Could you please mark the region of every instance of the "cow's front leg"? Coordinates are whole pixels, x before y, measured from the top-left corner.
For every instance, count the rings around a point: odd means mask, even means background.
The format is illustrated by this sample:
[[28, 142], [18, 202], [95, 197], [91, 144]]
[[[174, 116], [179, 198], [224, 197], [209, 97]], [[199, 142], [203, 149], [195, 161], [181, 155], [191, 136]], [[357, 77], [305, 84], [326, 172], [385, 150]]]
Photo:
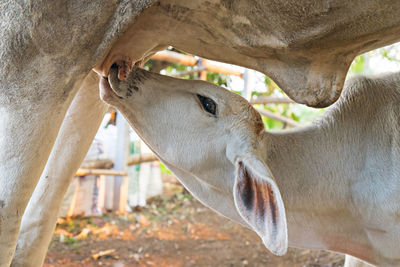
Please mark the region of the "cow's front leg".
[[59, 209], [65, 193], [76, 171], [79, 167], [87, 152], [100, 124], [108, 105], [101, 101], [99, 97], [98, 82], [97, 74], [91, 72], [86, 78], [74, 99], [63, 122], [55, 143], [50, 155], [49, 159], [26, 209], [21, 223], [16, 252], [12, 262], [12, 266], [42, 266], [55, 226]]
[[76, 88], [65, 88], [64, 92], [47, 87], [40, 87], [23, 88], [9, 83], [10, 87], [0, 87], [0, 214], [0, 267], [9, 266], [15, 249], [21, 218], [45, 165], [57, 135], [60, 126], [67, 110], [76, 92]]

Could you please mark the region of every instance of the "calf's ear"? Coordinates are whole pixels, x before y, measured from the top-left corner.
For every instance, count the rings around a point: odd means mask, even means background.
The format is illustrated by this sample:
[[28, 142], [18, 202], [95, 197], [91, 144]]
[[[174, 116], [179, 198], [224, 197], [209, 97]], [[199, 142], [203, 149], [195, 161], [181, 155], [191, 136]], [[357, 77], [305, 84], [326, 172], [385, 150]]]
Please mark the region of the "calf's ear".
[[287, 228], [285, 211], [283, 202], [278, 188], [268, 168], [258, 157], [252, 156], [253, 157], [237, 160], [237, 169], [233, 193], [236, 207], [239, 213], [243, 218], [261, 238], [264, 244], [270, 251], [276, 255], [282, 255], [286, 253], [288, 245]]

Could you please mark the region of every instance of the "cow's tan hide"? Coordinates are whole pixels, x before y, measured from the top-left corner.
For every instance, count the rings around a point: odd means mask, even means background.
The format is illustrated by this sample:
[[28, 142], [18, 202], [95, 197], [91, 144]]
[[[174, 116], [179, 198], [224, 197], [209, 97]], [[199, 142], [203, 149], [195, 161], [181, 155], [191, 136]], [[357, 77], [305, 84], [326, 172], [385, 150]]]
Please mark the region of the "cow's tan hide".
[[25, 211], [22, 219], [19, 232], [17, 248], [12, 263], [11, 267], [19, 267], [42, 266], [55, 226], [58, 217], [60, 205], [73, 177], [78, 169], [90, 146], [107, 109], [108, 105], [100, 100], [98, 93], [98, 75], [92, 71], [84, 80], [71, 105], [62, 124], [58, 135], [44, 170]]
[[208, 58], [244, 66], [258, 70], [270, 76], [295, 101], [316, 107], [328, 106], [338, 98], [342, 89], [348, 68], [356, 55], [400, 40], [400, 15], [400, 2], [395, 0], [358, 0], [354, 1], [332, 0], [317, 1], [313, 0], [297, 1], [255, 0], [248, 1], [222, 0], [202, 0], [192, 1], [170, 0], [160, 0], [142, 13], [137, 20], [113, 47], [107, 57], [95, 69], [104, 76], [107, 76], [109, 68], [115, 61], [122, 60], [132, 63], [145, 61], [147, 56], [169, 45], [173, 46], [184, 51]]
[[83, 1], [15, 1], [7, 0], [0, 2], [0, 147], [0, 267], [9, 266], [14, 252], [21, 218], [26, 206], [45, 165], [66, 112], [80, 84], [91, 69], [107, 52], [118, 38], [134, 20], [137, 14], [147, 7], [150, 1], [111, 1], [105, 0]]

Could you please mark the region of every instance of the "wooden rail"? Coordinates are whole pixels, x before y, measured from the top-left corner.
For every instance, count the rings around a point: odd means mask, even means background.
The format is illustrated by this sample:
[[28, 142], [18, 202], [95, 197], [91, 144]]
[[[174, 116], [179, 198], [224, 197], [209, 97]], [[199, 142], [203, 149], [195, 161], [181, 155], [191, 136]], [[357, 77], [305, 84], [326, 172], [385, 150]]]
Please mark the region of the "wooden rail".
[[197, 59], [192, 56], [179, 53], [171, 51], [169, 51], [163, 50], [165, 51], [160, 51], [153, 55], [151, 58], [157, 60], [167, 61], [169, 62], [183, 64], [181, 65], [193, 66], [197, 64]]
[[283, 116], [279, 115], [276, 114], [267, 110], [261, 109], [257, 109], [258, 112], [262, 115], [278, 121], [280, 121], [289, 125], [293, 127], [298, 127], [302, 125], [293, 120]]
[[252, 99], [250, 100], [250, 104], [254, 105], [257, 104], [286, 104], [296, 103], [296, 102], [289, 98], [285, 97], [260, 97], [258, 98]]
[[[171, 51], [167, 51], [159, 51], [150, 58], [157, 60], [161, 60], [180, 64], [189, 66], [193, 66], [197, 65], [198, 60], [194, 57], [189, 55], [182, 54], [175, 52]], [[224, 74], [237, 76], [239, 77], [243, 77], [243, 75], [240, 71], [224, 66], [217, 64], [205, 59], [202, 59], [202, 66], [204, 66], [206, 70]]]
[[[116, 176], [125, 176], [129, 175], [126, 172], [114, 170], [106, 169], [99, 169], [83, 168], [79, 168], [75, 176], [97, 175]], [[128, 161], [127, 166], [139, 164], [147, 162], [157, 161], [158, 160], [154, 154], [152, 153], [141, 153], [143, 154], [139, 154], [133, 155], [128, 158]]]
[[128, 166], [133, 165], [140, 164], [140, 163], [156, 161], [158, 160], [154, 154], [152, 153], [143, 153], [141, 154], [131, 155], [128, 159]]
[[126, 172], [113, 170], [103, 169], [87, 169], [79, 168], [75, 176], [97, 175], [101, 175], [114, 176], [127, 176], [128, 174]]

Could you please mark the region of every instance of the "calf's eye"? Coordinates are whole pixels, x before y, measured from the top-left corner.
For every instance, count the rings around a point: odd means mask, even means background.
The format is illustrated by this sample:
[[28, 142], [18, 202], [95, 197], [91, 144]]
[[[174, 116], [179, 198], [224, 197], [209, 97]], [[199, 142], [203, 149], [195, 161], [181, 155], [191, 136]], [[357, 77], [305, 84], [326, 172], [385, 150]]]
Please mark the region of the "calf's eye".
[[217, 108], [217, 104], [210, 98], [204, 96], [198, 95], [197, 94], [198, 99], [199, 99], [202, 106], [203, 106], [204, 110], [213, 115], [216, 115]]

